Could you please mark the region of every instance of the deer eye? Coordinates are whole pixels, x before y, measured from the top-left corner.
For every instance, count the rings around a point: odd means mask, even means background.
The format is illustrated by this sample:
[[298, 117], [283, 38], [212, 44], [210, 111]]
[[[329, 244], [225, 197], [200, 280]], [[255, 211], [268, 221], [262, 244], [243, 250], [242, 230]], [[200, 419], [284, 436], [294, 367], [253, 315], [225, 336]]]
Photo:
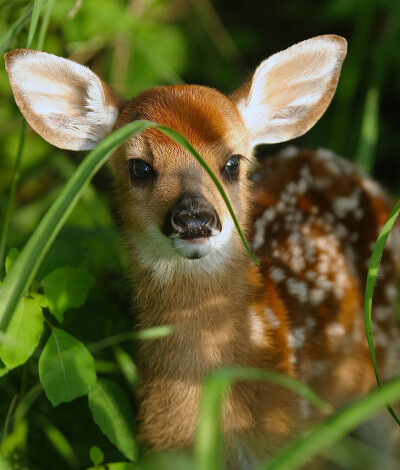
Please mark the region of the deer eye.
[[153, 176], [154, 176], [154, 171], [150, 165], [145, 161], [141, 159], [132, 159], [127, 162], [126, 167], [129, 171], [131, 180], [132, 183], [137, 182], [144, 182]]
[[241, 156], [239, 155], [233, 155], [227, 162], [223, 168], [223, 170], [226, 176], [227, 176], [231, 179], [233, 179], [237, 178], [239, 171], [239, 163]]

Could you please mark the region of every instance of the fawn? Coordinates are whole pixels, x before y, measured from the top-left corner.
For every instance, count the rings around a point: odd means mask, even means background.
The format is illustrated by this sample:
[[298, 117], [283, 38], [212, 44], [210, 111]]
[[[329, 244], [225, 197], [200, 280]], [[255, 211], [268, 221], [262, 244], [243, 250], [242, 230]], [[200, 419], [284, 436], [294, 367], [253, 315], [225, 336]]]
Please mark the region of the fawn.
[[[141, 435], [149, 447], [157, 451], [191, 447], [195, 433], [199, 396], [204, 378], [211, 369], [226, 365], [252, 366], [282, 373], [306, 382], [320, 397], [337, 407], [375, 387], [375, 380], [362, 326], [363, 289], [372, 245], [389, 213], [389, 200], [379, 185], [343, 160], [326, 151], [299, 151], [292, 148], [260, 165], [250, 181], [247, 176], [256, 144], [281, 142], [300, 136], [313, 126], [328, 107], [336, 88], [347, 46], [345, 39], [331, 34], [308, 39], [264, 60], [249, 81], [228, 97], [209, 87], [186, 85], [157, 87], [144, 92], [126, 103], [88, 68], [46, 53], [21, 49], [6, 54], [6, 65], [17, 104], [33, 129], [54, 146], [75, 150], [89, 150], [113, 130], [136, 119], [147, 119], [174, 128], [191, 142], [219, 178], [261, 264], [258, 268], [247, 255], [223, 200], [209, 176], [185, 150], [154, 128], [132, 137], [115, 152], [109, 162], [116, 179], [116, 195], [131, 257], [135, 304], [140, 328], [169, 324], [174, 326], [173, 334], [140, 345], [140, 415]], [[248, 462], [263, 458], [319, 416], [317, 410], [288, 390], [267, 383], [239, 382], [233, 386], [222, 412], [230, 468], [247, 468]], [[382, 259], [381, 278], [375, 293], [375, 340], [380, 367], [385, 376], [394, 375], [400, 354], [400, 340], [393, 315], [399, 261], [393, 236]]]

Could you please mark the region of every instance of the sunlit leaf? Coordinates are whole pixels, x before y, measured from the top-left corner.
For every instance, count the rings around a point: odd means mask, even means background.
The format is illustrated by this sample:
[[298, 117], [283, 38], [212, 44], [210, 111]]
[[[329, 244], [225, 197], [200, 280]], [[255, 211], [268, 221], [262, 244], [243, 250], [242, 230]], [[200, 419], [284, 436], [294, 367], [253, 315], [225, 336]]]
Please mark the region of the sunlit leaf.
[[45, 392], [52, 405], [56, 406], [60, 403], [65, 402], [69, 402], [80, 396], [86, 395], [95, 387], [96, 381], [96, 376], [93, 357], [81, 342], [64, 331], [57, 328], [53, 328], [52, 333], [39, 359], [39, 376]]
[[89, 292], [95, 283], [95, 280], [92, 275], [80, 268], [75, 268], [66, 266], [55, 270], [42, 279], [41, 284], [48, 302], [48, 307], [50, 311], [57, 319], [61, 323], [63, 320], [63, 315], [66, 310], [71, 307], [77, 308], [83, 305], [86, 301]]
[[69, 243], [65, 241], [56, 239], [46, 256], [38, 273], [38, 277], [41, 278], [58, 268], [66, 266], [77, 267], [81, 264], [85, 257], [87, 252], [87, 248], [79, 245], [75, 241]]
[[134, 416], [132, 408], [128, 398], [123, 390], [116, 384], [108, 380], [102, 379], [98, 379], [96, 387], [88, 396], [89, 407], [91, 410], [94, 420], [98, 425], [102, 431], [109, 439], [126, 457], [132, 461], [136, 461], [138, 449], [134, 431]]
[[26, 362], [32, 354], [38, 345], [43, 331], [43, 318], [42, 309], [36, 300], [29, 298], [22, 298], [15, 312], [2, 339], [0, 346], [0, 358], [8, 369], [12, 369]]
[[89, 454], [90, 454], [90, 458], [92, 462], [95, 466], [100, 465], [104, 460], [104, 454], [100, 448], [96, 446], [91, 446]]
[[109, 463], [104, 467], [101, 466], [91, 467], [86, 470], [98, 470], [104, 468], [108, 470], [144, 470], [142, 466], [139, 466], [129, 462], [116, 462], [112, 463]]
[[19, 250], [15, 248], [11, 248], [6, 257], [5, 264], [5, 269], [6, 273], [8, 273], [12, 265], [13, 265], [19, 254]]

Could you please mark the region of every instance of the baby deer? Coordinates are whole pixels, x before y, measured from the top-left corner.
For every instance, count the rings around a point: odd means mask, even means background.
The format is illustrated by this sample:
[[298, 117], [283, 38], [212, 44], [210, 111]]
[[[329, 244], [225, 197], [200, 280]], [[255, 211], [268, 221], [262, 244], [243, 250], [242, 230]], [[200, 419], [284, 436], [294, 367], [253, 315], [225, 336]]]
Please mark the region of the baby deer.
[[[283, 373], [307, 383], [321, 398], [337, 407], [375, 387], [375, 379], [363, 331], [363, 291], [372, 245], [389, 213], [389, 201], [381, 187], [346, 162], [326, 151], [310, 152], [291, 149], [263, 163], [249, 181], [248, 174], [256, 144], [282, 142], [304, 134], [318, 121], [333, 97], [346, 51], [346, 40], [332, 34], [306, 40], [272, 56], [260, 64], [251, 79], [229, 97], [207, 87], [187, 85], [157, 87], [143, 92], [126, 103], [88, 68], [50, 54], [29, 50], [17, 50], [6, 54], [6, 65], [17, 104], [30, 124], [44, 139], [62, 149], [90, 150], [110, 132], [134, 120], [145, 119], [171, 127], [188, 139], [219, 178], [261, 264], [258, 268], [245, 251], [223, 199], [206, 172], [184, 149], [154, 128], [128, 139], [113, 155], [109, 162], [116, 179], [116, 194], [130, 252], [135, 301], [139, 328], [173, 324], [172, 335], [143, 343], [140, 348], [140, 412], [141, 436], [152, 450], [190, 448], [194, 438], [200, 394], [205, 375], [217, 367], [231, 365], [250, 366]], [[231, 468], [244, 468], [247, 462], [263, 458], [318, 417], [318, 412], [292, 392], [275, 385], [256, 382], [237, 382], [232, 388], [223, 410], [223, 425]], [[383, 257], [380, 280], [375, 291], [375, 339], [379, 364], [386, 377], [394, 373], [400, 357], [400, 341], [393, 314], [398, 276], [397, 248], [392, 239]]]

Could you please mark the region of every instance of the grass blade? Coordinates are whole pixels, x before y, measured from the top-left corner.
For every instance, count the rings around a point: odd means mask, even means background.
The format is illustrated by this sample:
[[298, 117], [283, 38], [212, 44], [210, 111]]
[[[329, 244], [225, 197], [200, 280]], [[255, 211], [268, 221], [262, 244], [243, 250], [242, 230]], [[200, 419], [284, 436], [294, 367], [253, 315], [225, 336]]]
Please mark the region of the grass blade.
[[26, 48], [29, 49], [31, 46], [32, 41], [35, 33], [41, 9], [43, 0], [35, 0], [33, 6], [30, 28], [29, 29], [28, 36], [26, 44]]
[[7, 205], [4, 221], [3, 229], [1, 234], [0, 247], [0, 276], [2, 273], [4, 264], [7, 241], [8, 236], [11, 217], [17, 186], [20, 178], [20, 169], [19, 171], [25, 140], [27, 122], [24, 119], [22, 122], [19, 143], [16, 159], [14, 165], [10, 190], [9, 199]]
[[[25, 120], [22, 123], [19, 145], [17, 155], [14, 166], [9, 198], [7, 205], [5, 219], [0, 242], [0, 275], [2, 272], [10, 222], [12, 209], [14, 204], [15, 195], [20, 176], [20, 165], [25, 142], [26, 128], [27, 124]], [[35, 0], [33, 6], [28, 12], [32, 12], [31, 21], [26, 44], [26, 48], [30, 48], [31, 43], [35, 32], [40, 13], [43, 0]]]
[[[371, 256], [369, 264], [365, 291], [364, 306], [364, 321], [366, 334], [369, 348], [378, 386], [381, 388], [382, 386], [375, 353], [372, 330], [372, 303], [374, 290], [382, 255], [387, 239], [399, 213], [400, 209], [400, 199], [399, 199], [392, 210], [387, 221], [383, 227], [379, 235]], [[400, 421], [396, 414], [390, 405], [386, 405], [388, 410], [398, 424], [400, 425]]]
[[177, 132], [167, 127], [163, 126], [158, 126], [159, 129], [178, 143], [184, 148], [191, 153], [206, 171], [215, 184], [226, 204], [242, 242], [250, 256], [257, 265], [261, 264], [260, 263], [252, 252], [245, 239], [231, 205], [227, 196], [221, 184], [210, 168], [207, 164], [189, 142]]
[[222, 402], [232, 383], [237, 380], [256, 380], [280, 385], [293, 391], [310, 402], [319, 409], [325, 412], [330, 411], [330, 406], [324, 402], [316, 395], [304, 384], [286, 375], [280, 374], [275, 372], [252, 368], [232, 367], [218, 370], [210, 374], [206, 381], [204, 386], [199, 417], [199, 423], [195, 447], [195, 457], [199, 470], [216, 470], [220, 469], [222, 448], [220, 426]]
[[370, 88], [366, 96], [364, 108], [364, 112], [361, 127], [361, 134], [356, 158], [356, 162], [365, 172], [370, 173], [372, 169], [375, 158], [375, 151], [378, 139], [379, 128], [379, 90], [375, 88]]
[[329, 418], [321, 424], [315, 427], [311, 434], [301, 436], [286, 446], [256, 469], [258, 470], [293, 470], [299, 468], [309, 459], [323, 450], [327, 446], [332, 444], [371, 417], [380, 409], [383, 407], [385, 402], [400, 399], [400, 377], [385, 384], [381, 389], [377, 389], [365, 397], [353, 404], [343, 409]]
[[171, 129], [148, 121], [143, 120], [130, 123], [119, 129], [109, 136], [92, 151], [81, 164], [62, 190], [56, 200], [44, 216], [28, 241], [0, 287], [0, 331], [4, 331], [20, 299], [25, 293], [34, 278], [43, 259], [57, 235], [78, 201], [82, 193], [89, 183], [91, 179], [98, 170], [107, 160], [113, 151], [129, 137], [148, 128], [156, 128], [188, 150], [199, 162], [205, 169], [215, 183], [226, 203], [242, 240], [247, 250], [255, 261], [257, 262], [245, 240], [235, 215], [227, 197], [219, 181], [202, 158], [184, 137]]
[[43, 48], [44, 42], [48, 28], [50, 20], [51, 13], [55, 4], [55, 0], [47, 0], [46, 3], [43, 14], [42, 19], [41, 26], [39, 32], [37, 41], [36, 46], [36, 50], [42, 50]]
[[32, 13], [33, 5], [30, 5], [27, 9], [24, 14], [17, 19], [0, 39], [0, 54], [4, 52], [7, 47], [9, 42], [13, 40], [18, 34], [19, 32], [29, 19]]
[[130, 136], [148, 127], [147, 123], [137, 121], [118, 130], [108, 137], [95, 148], [81, 164], [78, 169], [64, 187], [56, 200], [42, 219], [37, 228], [28, 241], [4, 281], [0, 288], [0, 331], [5, 329], [15, 309], [19, 299], [25, 293], [33, 279], [41, 262], [61, 228], [72, 211], [90, 180], [100, 167], [106, 162], [113, 150]]

